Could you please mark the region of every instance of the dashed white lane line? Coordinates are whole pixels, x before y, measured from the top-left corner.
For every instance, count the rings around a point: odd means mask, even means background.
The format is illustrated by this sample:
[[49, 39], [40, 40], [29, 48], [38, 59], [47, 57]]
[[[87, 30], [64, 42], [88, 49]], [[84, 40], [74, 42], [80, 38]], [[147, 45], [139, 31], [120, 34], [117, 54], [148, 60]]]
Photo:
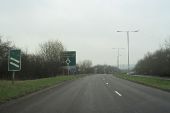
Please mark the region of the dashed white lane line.
[[117, 91], [114, 92], [120, 96], [123, 96]]
[[[121, 94], [117, 91], [116, 90], [114, 91], [117, 95], [122, 96], [122, 94]], [[108, 82], [105, 83], [108, 87], [109, 83]], [[103, 78], [103, 80], [104, 80], [104, 79]]]

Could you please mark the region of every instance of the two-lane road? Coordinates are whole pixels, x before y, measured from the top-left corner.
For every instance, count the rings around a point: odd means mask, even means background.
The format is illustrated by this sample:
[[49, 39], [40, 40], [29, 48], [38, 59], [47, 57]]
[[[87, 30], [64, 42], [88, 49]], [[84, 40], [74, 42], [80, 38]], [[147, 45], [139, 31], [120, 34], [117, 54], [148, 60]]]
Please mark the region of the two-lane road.
[[115, 77], [111, 75], [101, 75], [93, 75], [84, 77], [74, 81], [68, 82], [62, 85], [31, 95], [15, 100], [8, 102], [0, 106], [0, 113], [170, 113], [170, 93], [159, 90], [134, 83], [124, 80]]

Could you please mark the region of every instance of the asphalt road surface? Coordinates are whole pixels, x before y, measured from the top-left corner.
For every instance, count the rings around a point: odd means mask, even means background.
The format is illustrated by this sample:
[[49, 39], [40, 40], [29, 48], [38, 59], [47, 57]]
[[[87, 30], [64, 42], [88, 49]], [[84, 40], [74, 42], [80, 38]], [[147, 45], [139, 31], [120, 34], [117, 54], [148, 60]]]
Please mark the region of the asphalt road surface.
[[170, 113], [170, 93], [163, 91], [138, 84], [117, 78], [111, 75], [101, 75], [93, 75], [84, 77], [73, 81], [67, 82], [61, 85], [42, 91], [23, 97], [19, 99], [13, 100], [4, 104], [0, 105], [0, 113]]

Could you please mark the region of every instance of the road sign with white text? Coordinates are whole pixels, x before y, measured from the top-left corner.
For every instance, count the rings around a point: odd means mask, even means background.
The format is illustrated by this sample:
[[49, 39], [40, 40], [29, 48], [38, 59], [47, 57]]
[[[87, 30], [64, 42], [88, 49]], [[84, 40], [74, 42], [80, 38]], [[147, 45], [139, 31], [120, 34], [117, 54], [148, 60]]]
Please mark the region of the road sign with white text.
[[76, 66], [76, 51], [65, 51], [63, 52], [61, 58], [62, 56], [62, 65], [65, 66], [69, 66], [67, 65], [72, 66]]
[[21, 69], [21, 50], [17, 49], [12, 49], [12, 51], [11, 49], [9, 53], [8, 64], [8, 71], [20, 71]]

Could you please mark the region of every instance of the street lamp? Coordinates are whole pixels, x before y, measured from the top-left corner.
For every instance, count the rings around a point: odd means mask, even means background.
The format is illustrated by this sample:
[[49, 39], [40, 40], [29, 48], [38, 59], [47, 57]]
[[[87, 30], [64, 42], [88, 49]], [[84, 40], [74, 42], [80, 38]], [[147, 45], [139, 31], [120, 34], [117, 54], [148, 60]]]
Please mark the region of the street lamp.
[[116, 31], [119, 32], [126, 32], [127, 34], [127, 38], [128, 50], [128, 73], [129, 71], [129, 64], [130, 60], [129, 55], [129, 32], [138, 32], [138, 30], [134, 31]]
[[120, 53], [119, 55], [120, 52], [119, 51], [123, 49], [126, 49], [124, 48], [111, 48], [113, 49], [117, 49], [118, 54], [117, 57], [117, 66], [119, 70], [119, 61]]

